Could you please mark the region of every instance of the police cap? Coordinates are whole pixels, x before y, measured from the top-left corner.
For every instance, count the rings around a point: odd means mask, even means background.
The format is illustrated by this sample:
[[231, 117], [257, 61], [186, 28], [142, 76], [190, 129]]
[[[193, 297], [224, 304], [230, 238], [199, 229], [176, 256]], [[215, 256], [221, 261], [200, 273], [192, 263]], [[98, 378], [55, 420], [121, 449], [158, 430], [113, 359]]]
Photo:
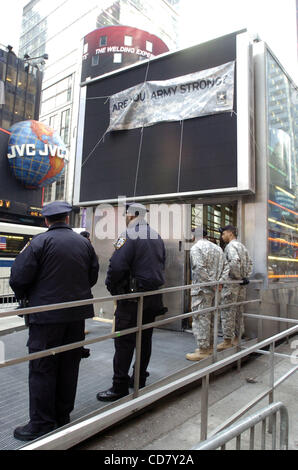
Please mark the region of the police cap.
[[222, 227], [219, 229], [220, 233], [223, 233], [224, 231], [228, 231], [232, 232], [236, 237], [238, 232], [238, 231], [236, 227], [232, 225], [228, 225], [224, 227]]
[[56, 215], [67, 214], [71, 212], [72, 210], [72, 206], [68, 203], [65, 201], [56, 201], [46, 205], [42, 210], [42, 215], [45, 217], [51, 217]]
[[126, 214], [128, 215], [135, 216], [139, 216], [144, 217], [147, 211], [148, 212], [149, 212], [144, 205], [143, 205], [139, 203], [131, 203], [126, 205]]

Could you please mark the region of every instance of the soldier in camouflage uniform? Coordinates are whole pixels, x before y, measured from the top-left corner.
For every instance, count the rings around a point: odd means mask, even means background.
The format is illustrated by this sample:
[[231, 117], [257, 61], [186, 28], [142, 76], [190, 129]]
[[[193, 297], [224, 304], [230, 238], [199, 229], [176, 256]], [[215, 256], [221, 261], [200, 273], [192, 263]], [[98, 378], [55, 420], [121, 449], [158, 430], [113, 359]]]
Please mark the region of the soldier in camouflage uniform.
[[[250, 282], [246, 279], [252, 274], [252, 261], [245, 246], [237, 240], [237, 228], [230, 225], [220, 229], [223, 241], [227, 244], [224, 252], [229, 266], [229, 280], [238, 280], [242, 283], [225, 285], [224, 286], [221, 293], [221, 303], [226, 304], [236, 302], [240, 302], [246, 300], [246, 285]], [[226, 308], [222, 310], [221, 317], [224, 341], [218, 346], [218, 350], [221, 351], [239, 343], [239, 339], [244, 334], [244, 326], [243, 315], [244, 305]]]
[[[224, 280], [228, 278], [228, 268], [223, 251], [220, 247], [206, 239], [207, 231], [203, 230], [203, 238], [198, 241], [192, 248], [190, 253], [192, 274], [192, 284]], [[187, 360], [198, 361], [207, 357], [212, 354], [214, 323], [214, 312], [207, 312], [205, 313], [194, 313], [193, 316], [192, 328], [198, 347], [194, 353], [190, 353], [186, 355]], [[214, 306], [216, 286], [193, 287], [191, 291], [192, 301], [192, 310], [193, 312]]]

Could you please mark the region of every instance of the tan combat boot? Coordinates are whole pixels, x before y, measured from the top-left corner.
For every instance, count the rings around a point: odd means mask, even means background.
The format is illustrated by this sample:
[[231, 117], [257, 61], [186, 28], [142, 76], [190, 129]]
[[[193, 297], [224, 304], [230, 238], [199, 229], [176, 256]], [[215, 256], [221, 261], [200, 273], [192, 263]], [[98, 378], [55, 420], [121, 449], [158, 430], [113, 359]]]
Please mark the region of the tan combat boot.
[[191, 361], [199, 361], [208, 357], [212, 354], [210, 351], [209, 347], [208, 349], [197, 349], [194, 353], [190, 353], [186, 355], [186, 359], [190, 360]]
[[224, 341], [217, 346], [217, 351], [222, 351], [227, 349], [233, 347], [233, 343], [231, 339], [224, 339]]
[[[210, 346], [210, 347], [206, 349], [207, 352], [208, 350], [210, 354], [213, 354], [213, 345]], [[196, 353], [198, 353], [202, 350], [198, 348], [198, 349], [195, 350]]]
[[238, 346], [239, 344], [239, 337], [235, 336], [234, 337], [232, 341], [232, 343], [234, 346]]

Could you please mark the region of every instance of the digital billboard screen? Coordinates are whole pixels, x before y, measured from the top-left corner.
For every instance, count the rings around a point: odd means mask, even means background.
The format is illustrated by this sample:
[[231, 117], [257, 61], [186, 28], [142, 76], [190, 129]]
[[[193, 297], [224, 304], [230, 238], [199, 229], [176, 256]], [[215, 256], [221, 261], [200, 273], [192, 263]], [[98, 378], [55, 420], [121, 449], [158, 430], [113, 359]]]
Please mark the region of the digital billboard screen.
[[[238, 68], [239, 42], [237, 38], [240, 33], [232, 34], [186, 49], [172, 53], [90, 82], [81, 88], [81, 101], [78, 142], [76, 161], [75, 203], [84, 205], [94, 202], [116, 202], [118, 196], [125, 196], [129, 199], [139, 200], [218, 192], [241, 191], [252, 191], [251, 176], [248, 168], [251, 167], [249, 141], [252, 132], [249, 128], [249, 109], [239, 106], [239, 90], [245, 105], [249, 100], [249, 85], [247, 81], [239, 82], [243, 66], [247, 77], [249, 70], [249, 51], [242, 60], [240, 72]], [[235, 66], [233, 90], [235, 94], [231, 111], [216, 111], [209, 114], [169, 122], [165, 120], [151, 125], [115, 131], [109, 130], [111, 114], [114, 108], [110, 107], [112, 96], [148, 82], [168, 83], [170, 79], [176, 80], [183, 79], [189, 74], [206, 73], [211, 69], [234, 62]], [[206, 80], [204, 87], [214, 88], [220, 81], [215, 78]], [[192, 85], [192, 91], [202, 92], [203, 85]], [[216, 93], [216, 100], [225, 100], [225, 94]], [[245, 131], [243, 135], [243, 122], [239, 122], [239, 115], [243, 117], [243, 109]], [[180, 92], [187, 89], [187, 85], [180, 85]], [[183, 110], [185, 97], [178, 105]], [[241, 127], [242, 138], [239, 144], [239, 126]], [[161, 112], [168, 113], [165, 105]], [[246, 40], [245, 46], [248, 52], [249, 48]], [[193, 94], [193, 105], [197, 101]]]

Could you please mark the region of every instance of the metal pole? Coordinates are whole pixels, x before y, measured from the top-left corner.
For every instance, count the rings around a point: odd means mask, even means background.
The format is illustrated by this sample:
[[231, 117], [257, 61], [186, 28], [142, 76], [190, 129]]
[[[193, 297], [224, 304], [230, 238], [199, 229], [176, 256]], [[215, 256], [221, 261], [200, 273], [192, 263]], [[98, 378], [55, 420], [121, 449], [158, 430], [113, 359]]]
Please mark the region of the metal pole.
[[215, 298], [215, 304], [216, 310], [215, 310], [213, 319], [214, 323], [214, 327], [213, 346], [213, 362], [216, 362], [217, 360], [217, 346], [218, 332], [219, 312], [218, 306], [219, 304], [219, 285], [218, 283], [216, 287]]
[[201, 407], [201, 436], [200, 440], [203, 441], [207, 439], [208, 421], [208, 403], [209, 381], [209, 374], [208, 374], [202, 378], [202, 386]]
[[[270, 379], [269, 388], [270, 386], [269, 399], [269, 405], [273, 403], [274, 399], [274, 356], [275, 346], [275, 342], [273, 342], [270, 346], [270, 376], [269, 381]], [[272, 434], [272, 428], [273, 420], [272, 422], [272, 417], [271, 415], [269, 419], [268, 432]]]
[[143, 311], [143, 298], [142, 296], [138, 298], [137, 321], [137, 326], [138, 330], [136, 334], [136, 356], [135, 360], [134, 379], [134, 389], [133, 398], [137, 398], [139, 394], [140, 371], [141, 351], [142, 333]]

